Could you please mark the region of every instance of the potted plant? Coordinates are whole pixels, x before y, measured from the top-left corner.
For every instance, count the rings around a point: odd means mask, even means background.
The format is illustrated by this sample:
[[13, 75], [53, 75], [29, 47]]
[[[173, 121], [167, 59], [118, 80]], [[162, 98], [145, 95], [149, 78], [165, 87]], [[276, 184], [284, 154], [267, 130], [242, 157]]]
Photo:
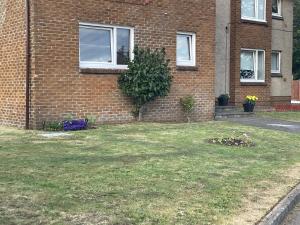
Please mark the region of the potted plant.
[[254, 110], [254, 108], [256, 104], [256, 101], [259, 99], [255, 96], [251, 96], [250, 95], [246, 96], [246, 97], [243, 105], [245, 113], [246, 112], [253, 112]]
[[227, 106], [229, 102], [230, 96], [227, 94], [223, 94], [219, 96], [218, 99], [218, 105], [221, 106]]

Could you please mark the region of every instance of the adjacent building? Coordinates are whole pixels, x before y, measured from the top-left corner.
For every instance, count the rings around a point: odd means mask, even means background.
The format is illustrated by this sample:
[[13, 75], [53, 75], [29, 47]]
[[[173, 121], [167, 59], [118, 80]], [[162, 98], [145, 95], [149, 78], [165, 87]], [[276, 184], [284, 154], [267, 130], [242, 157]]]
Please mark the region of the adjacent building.
[[0, 124], [39, 129], [44, 121], [60, 120], [70, 114], [79, 119], [89, 115], [97, 116], [99, 123], [117, 123], [133, 121], [131, 100], [124, 97], [118, 88], [117, 81], [118, 75], [127, 69], [126, 61], [133, 58], [132, 51], [135, 46], [166, 49], [174, 79], [169, 97], [159, 99], [149, 105], [144, 119], [148, 121], [182, 121], [184, 116], [179, 103], [180, 98], [192, 94], [196, 100], [196, 109], [193, 115], [193, 120], [200, 121], [214, 119], [215, 97], [226, 92], [231, 95], [231, 104], [240, 105], [245, 95], [257, 95], [260, 99], [260, 104], [270, 105], [276, 101], [289, 101], [291, 89], [292, 29], [292, 0], [165, 0], [64, 0], [56, 1], [34, 0], [1, 0], [0, 5]]
[[232, 104], [239, 105], [242, 101], [245, 95], [256, 95], [260, 99], [259, 104], [264, 105], [270, 105], [284, 103], [290, 103], [291, 99], [292, 71], [293, 31], [293, 0], [216, 0], [217, 20], [216, 28], [216, 97], [223, 93], [230, 94]]

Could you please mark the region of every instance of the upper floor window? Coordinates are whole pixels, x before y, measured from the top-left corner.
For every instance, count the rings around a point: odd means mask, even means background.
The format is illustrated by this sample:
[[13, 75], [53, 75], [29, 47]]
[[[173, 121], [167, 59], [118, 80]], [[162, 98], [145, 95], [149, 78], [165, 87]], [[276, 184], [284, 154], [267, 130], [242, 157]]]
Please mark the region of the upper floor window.
[[250, 49], [242, 49], [241, 51], [240, 74], [240, 78], [241, 82], [264, 82], [265, 80], [265, 52], [264, 50]]
[[133, 29], [124, 27], [107, 26], [84, 24], [80, 24], [79, 34], [80, 38], [80, 68], [105, 68], [126, 69], [128, 63], [133, 57]]
[[193, 33], [187, 33], [179, 32], [181, 33], [177, 33], [177, 65], [180, 66], [195, 66], [196, 64], [196, 35]]
[[258, 21], [266, 22], [266, 0], [242, 0], [241, 3], [241, 15], [242, 19]]
[[276, 16], [281, 16], [281, 0], [272, 0], [272, 14]]
[[281, 72], [281, 52], [279, 51], [273, 51], [272, 54], [272, 71], [270, 71], [274, 74], [280, 74]]

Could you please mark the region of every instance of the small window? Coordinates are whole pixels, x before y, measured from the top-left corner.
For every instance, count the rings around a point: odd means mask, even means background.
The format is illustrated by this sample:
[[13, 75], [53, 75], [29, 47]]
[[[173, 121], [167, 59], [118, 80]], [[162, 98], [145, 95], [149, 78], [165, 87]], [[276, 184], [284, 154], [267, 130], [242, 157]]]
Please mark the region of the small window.
[[264, 82], [265, 80], [265, 51], [263, 50], [241, 49], [241, 57], [240, 74], [240, 78], [241, 82]]
[[129, 28], [115, 27], [111, 27], [92, 25], [80, 24], [80, 28], [79, 32], [80, 38], [80, 68], [110, 68], [123, 69], [127, 68], [127, 64], [133, 57], [132, 53], [133, 47], [133, 29]]
[[266, 22], [266, 0], [241, 0], [241, 18], [246, 20], [250, 20]]
[[272, 0], [272, 14], [275, 16], [281, 16], [281, 0]]
[[195, 41], [196, 35], [192, 33], [177, 33], [177, 65], [180, 66], [195, 66], [196, 64], [196, 59], [195, 61], [196, 53], [196, 49]]
[[273, 51], [272, 54], [272, 71], [270, 72], [275, 73], [281, 73], [281, 52], [277, 51]]

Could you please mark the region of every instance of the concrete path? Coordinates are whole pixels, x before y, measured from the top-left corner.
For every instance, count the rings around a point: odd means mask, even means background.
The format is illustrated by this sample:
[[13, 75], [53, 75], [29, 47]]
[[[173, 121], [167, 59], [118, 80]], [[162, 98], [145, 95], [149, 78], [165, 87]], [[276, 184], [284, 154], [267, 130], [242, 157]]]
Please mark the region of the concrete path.
[[300, 204], [298, 204], [295, 208], [287, 217], [282, 224], [283, 225], [300, 225]]
[[273, 119], [269, 118], [255, 117], [249, 117], [245, 118], [233, 118], [225, 119], [232, 122], [241, 123], [239, 124], [254, 126], [268, 129], [275, 130], [290, 132], [295, 133], [300, 133], [300, 123], [298, 122], [293, 122], [281, 120]]

